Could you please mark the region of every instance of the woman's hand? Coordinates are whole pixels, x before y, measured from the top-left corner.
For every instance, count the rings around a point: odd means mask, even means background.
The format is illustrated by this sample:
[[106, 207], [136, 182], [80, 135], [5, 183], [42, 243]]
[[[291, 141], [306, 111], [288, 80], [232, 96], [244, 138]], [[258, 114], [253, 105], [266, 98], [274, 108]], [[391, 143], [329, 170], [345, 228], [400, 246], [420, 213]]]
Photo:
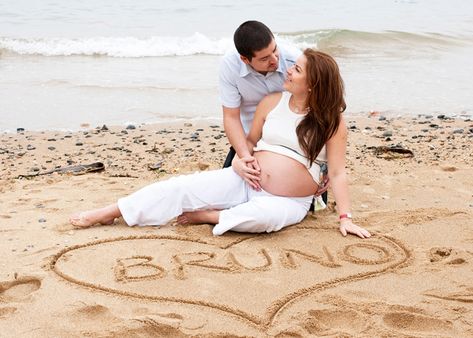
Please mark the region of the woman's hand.
[[235, 172], [241, 177], [254, 189], [258, 191], [262, 190], [259, 182], [261, 178], [260, 177], [260, 169], [258, 164], [256, 158], [250, 156], [239, 158], [235, 157], [232, 162], [232, 167]]
[[365, 229], [355, 224], [350, 220], [352, 219], [342, 219], [340, 222], [340, 231], [344, 237], [345, 236], [349, 233], [356, 235], [362, 238], [367, 238], [371, 237], [371, 234]]

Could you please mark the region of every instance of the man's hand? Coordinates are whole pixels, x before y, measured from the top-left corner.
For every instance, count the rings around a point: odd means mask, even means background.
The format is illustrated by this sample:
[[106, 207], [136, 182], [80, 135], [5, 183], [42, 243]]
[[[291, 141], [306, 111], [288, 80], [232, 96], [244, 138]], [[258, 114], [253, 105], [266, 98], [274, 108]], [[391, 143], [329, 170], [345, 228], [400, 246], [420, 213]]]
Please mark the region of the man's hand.
[[232, 162], [232, 166], [233, 170], [249, 184], [254, 190], [259, 191], [261, 190], [261, 186], [259, 182], [261, 180], [260, 175], [261, 171], [256, 159], [256, 158], [250, 156], [239, 158], [236, 156]]
[[330, 180], [328, 176], [329, 175], [324, 175], [322, 180], [318, 187], [318, 188], [315, 194], [314, 194], [316, 197], [321, 195], [327, 191], [329, 187], [329, 184]]

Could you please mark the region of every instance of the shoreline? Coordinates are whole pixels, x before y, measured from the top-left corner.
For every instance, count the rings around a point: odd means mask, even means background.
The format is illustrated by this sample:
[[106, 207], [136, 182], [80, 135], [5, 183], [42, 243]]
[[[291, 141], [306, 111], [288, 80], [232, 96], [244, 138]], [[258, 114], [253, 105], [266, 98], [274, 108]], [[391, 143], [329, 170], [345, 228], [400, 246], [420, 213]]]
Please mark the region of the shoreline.
[[[388, 117], [376, 112], [357, 117], [346, 116], [349, 131], [347, 163], [354, 220], [375, 235], [369, 240], [341, 236], [338, 231], [333, 196], [329, 190], [329, 208], [306, 217], [303, 222], [276, 233], [259, 235], [230, 233], [217, 237], [212, 236], [210, 225], [169, 225], [158, 227], [129, 227], [120, 219], [113, 225], [77, 230], [67, 223], [69, 215], [76, 211], [105, 205], [154, 181], [179, 174], [220, 168], [229, 148], [221, 123], [185, 122], [170, 125], [108, 126], [74, 132], [25, 132], [0, 135], [0, 331], [23, 337], [129, 336], [133, 337], [174, 336], [187, 337], [346, 336], [368, 337], [381, 336], [451, 337], [472, 335], [473, 310], [471, 304], [473, 199], [471, 188], [473, 173], [473, 120], [447, 117]], [[34, 176], [54, 169], [103, 162], [104, 170], [79, 175], [55, 173]]]
[[[122, 123], [101, 123], [97, 124], [86, 122], [81, 123], [76, 127], [65, 127], [32, 129], [19, 125], [13, 128], [0, 129], [0, 136], [3, 135], [17, 134], [19, 130], [34, 133], [47, 133], [51, 132], [58, 133], [74, 133], [103, 128], [101, 127], [105, 126], [115, 128], [125, 128], [130, 125], [147, 128], [151, 127], [158, 128], [163, 127], [178, 126], [185, 123], [193, 123], [201, 125], [210, 124], [222, 124], [222, 120], [221, 116], [208, 117], [180, 118], [172, 120], [161, 120], [157, 119], [151, 122], [144, 122], [126, 121]], [[419, 119], [424, 118], [436, 120], [440, 117], [447, 117], [447, 119], [472, 120], [473, 114], [467, 111], [457, 112], [444, 112], [407, 114], [389, 110], [385, 111], [381, 110], [371, 110], [369, 111], [363, 111], [353, 112], [349, 111], [344, 113], [346, 119], [362, 119], [366, 117], [377, 117], [382, 116], [388, 119]]]

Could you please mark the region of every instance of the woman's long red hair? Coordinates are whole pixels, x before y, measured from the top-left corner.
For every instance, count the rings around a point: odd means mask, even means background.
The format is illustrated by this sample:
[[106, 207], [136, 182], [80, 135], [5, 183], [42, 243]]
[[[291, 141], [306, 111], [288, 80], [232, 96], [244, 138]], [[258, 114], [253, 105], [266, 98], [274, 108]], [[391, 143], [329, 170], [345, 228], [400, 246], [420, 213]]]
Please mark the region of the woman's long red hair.
[[306, 67], [308, 88], [309, 88], [306, 104], [309, 110], [305, 117], [299, 124], [296, 130], [298, 141], [302, 149], [305, 153], [310, 163], [314, 162], [325, 144], [335, 133], [340, 123], [341, 114], [346, 108], [346, 104], [344, 98], [344, 84], [340, 74], [339, 68], [335, 60], [328, 54], [308, 48], [303, 52], [307, 60]]

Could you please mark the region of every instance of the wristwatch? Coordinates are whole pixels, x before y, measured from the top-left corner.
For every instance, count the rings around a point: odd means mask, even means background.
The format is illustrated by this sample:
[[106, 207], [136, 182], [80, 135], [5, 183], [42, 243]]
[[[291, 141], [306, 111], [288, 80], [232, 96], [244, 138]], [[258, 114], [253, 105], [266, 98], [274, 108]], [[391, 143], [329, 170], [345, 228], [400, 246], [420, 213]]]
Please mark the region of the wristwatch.
[[345, 214], [340, 214], [339, 216], [339, 220], [346, 219], [352, 219], [352, 214], [350, 213], [343, 213]]

